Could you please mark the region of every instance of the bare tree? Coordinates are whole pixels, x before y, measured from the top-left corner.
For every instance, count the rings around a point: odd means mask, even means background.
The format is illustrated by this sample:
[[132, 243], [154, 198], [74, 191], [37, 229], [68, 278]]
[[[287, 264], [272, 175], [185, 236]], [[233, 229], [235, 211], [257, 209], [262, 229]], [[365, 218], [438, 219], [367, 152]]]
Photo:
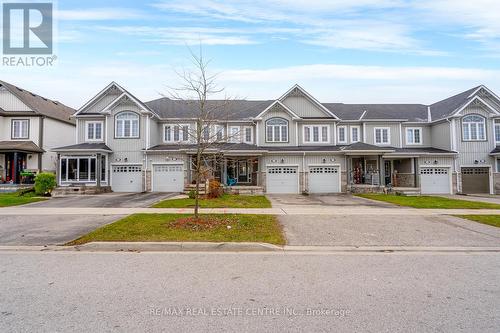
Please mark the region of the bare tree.
[[[221, 142], [230, 140], [231, 136], [238, 135], [240, 133], [226, 133], [225, 128], [225, 121], [228, 119], [230, 111], [229, 105], [231, 101], [228, 97], [216, 100], [210, 100], [215, 95], [219, 95], [224, 92], [224, 88], [219, 88], [216, 83], [217, 74], [208, 74], [208, 67], [210, 61], [205, 60], [201, 45], [198, 54], [194, 53], [192, 49], [189, 49], [192, 62], [193, 68], [188, 70], [185, 69], [181, 72], [176, 72], [181, 82], [179, 87], [174, 88], [170, 88], [169, 97], [170, 98], [187, 105], [196, 110], [196, 116], [194, 117], [195, 127], [182, 128], [183, 135], [187, 132], [189, 142], [196, 144], [193, 167], [196, 188], [195, 189], [195, 202], [194, 215], [197, 220], [199, 217], [199, 210], [200, 188], [201, 182], [207, 172], [205, 155], [210, 152], [210, 158], [215, 164], [220, 157], [217, 148], [221, 147]], [[216, 148], [213, 151], [207, 152], [210, 148]], [[224, 124], [224, 127], [216, 127], [220, 124]]]

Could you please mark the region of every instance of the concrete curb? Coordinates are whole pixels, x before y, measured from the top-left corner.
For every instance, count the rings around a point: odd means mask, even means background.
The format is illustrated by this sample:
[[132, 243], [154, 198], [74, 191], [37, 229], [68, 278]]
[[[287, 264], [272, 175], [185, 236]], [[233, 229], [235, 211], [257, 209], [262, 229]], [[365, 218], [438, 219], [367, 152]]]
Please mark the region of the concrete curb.
[[484, 253], [488, 252], [493, 253], [500, 253], [500, 247], [462, 247], [458, 246], [454, 247], [410, 246], [281, 246], [265, 243], [259, 243], [245, 242], [241, 243], [229, 242], [93, 242], [75, 246], [0, 246], [0, 252], [11, 251], [15, 252], [34, 251], [42, 252], [49, 251], [106, 252], [261, 252], [313, 254], [318, 253]]

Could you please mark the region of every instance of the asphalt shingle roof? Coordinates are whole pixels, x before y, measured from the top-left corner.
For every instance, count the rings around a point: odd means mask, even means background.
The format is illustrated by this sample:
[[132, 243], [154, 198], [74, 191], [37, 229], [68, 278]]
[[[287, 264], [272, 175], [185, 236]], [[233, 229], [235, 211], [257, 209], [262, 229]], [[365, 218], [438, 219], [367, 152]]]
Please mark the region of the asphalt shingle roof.
[[44, 150], [31, 141], [0, 141], [0, 151], [3, 152], [19, 151], [33, 153], [41, 153], [45, 152]]
[[473, 92], [479, 88], [479, 86], [473, 88], [453, 96], [430, 105], [430, 109], [433, 121], [445, 118], [451, 115], [458, 109], [462, 106], [466, 104], [470, 99], [468, 98]]
[[[54, 101], [40, 96], [6, 82], [0, 80], [0, 85], [6, 88], [7, 90], [18, 98], [36, 113], [71, 124], [75, 124], [74, 120], [69, 117], [74, 114], [75, 110], [57, 101]], [[18, 110], [6, 110], [9, 111], [20, 111]]]
[[68, 146], [60, 147], [52, 149], [53, 150], [68, 150], [66, 151], [75, 150], [106, 150], [111, 152], [112, 150], [104, 143], [80, 143], [82, 144], [77, 144]]

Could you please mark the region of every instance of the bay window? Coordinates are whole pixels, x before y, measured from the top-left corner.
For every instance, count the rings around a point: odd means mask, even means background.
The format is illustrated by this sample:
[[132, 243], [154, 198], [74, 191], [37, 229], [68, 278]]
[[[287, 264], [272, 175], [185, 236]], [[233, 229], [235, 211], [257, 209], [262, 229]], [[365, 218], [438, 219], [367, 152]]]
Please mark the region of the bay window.
[[101, 169], [97, 171], [97, 156], [85, 156], [61, 157], [60, 162], [60, 182], [78, 182], [82, 183], [89, 182], [96, 182], [97, 175], [99, 175], [102, 182], [106, 182], [106, 156], [101, 154]]

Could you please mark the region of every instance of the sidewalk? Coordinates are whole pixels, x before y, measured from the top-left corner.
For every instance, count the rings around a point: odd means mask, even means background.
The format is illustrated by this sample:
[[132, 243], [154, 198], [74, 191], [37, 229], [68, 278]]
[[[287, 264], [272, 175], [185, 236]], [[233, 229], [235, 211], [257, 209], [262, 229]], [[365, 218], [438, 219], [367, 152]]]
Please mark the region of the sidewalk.
[[[205, 214], [253, 214], [276, 215], [329, 215], [336, 216], [343, 215], [347, 216], [364, 215], [384, 215], [388, 216], [395, 215], [429, 216], [434, 215], [495, 215], [500, 214], [500, 209], [420, 209], [400, 207], [380, 208], [382, 207], [338, 207], [318, 206], [314, 207], [308, 206], [291, 206], [287, 207], [283, 206], [278, 208], [249, 208], [245, 209], [237, 208], [222, 208], [200, 209], [200, 213]], [[194, 209], [158, 208], [61, 208], [39, 207], [6, 207], [0, 209], [0, 214], [5, 216], [10, 215], [20, 216], [35, 215], [128, 215], [138, 213], [179, 214], [192, 214]]]

